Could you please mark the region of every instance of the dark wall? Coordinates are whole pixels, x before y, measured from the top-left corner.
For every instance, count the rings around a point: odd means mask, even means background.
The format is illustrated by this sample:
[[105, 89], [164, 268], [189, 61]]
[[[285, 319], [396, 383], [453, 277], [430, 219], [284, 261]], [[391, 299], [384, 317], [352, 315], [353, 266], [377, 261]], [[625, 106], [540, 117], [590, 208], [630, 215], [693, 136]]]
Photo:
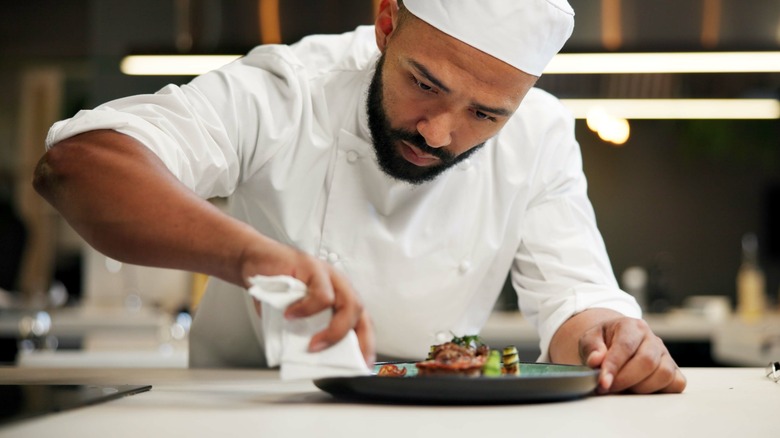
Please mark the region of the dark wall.
[[15, 168], [17, 164], [16, 146], [19, 121], [18, 109], [20, 105], [21, 74], [26, 69], [55, 64], [70, 70], [78, 70], [78, 66], [88, 54], [89, 38], [89, 18], [87, 14], [89, 0], [29, 0], [27, 1], [5, 1], [0, 8], [0, 199], [13, 190], [9, 186], [15, 175]]
[[[707, 2], [703, 0], [620, 0], [620, 7], [622, 41], [621, 50], [700, 50], [704, 48], [701, 37], [704, 22], [702, 18]], [[726, 50], [777, 49], [777, 26], [780, 19], [780, 4], [775, 0], [720, 0], [720, 17], [716, 41], [708, 43], [707, 49]], [[592, 0], [568, 0], [577, 15], [574, 34], [564, 50], [594, 50], [600, 46], [601, 4], [606, 3]]]
[[[740, 155], [739, 150], [751, 147], [744, 144], [734, 144], [731, 152], [716, 153], [693, 144], [698, 140], [688, 134], [690, 121], [643, 120], [631, 122], [631, 137], [625, 145], [616, 147], [600, 141], [582, 122], [577, 122], [577, 135], [581, 144], [585, 169], [589, 182], [589, 193], [617, 276], [629, 266], [660, 267], [673, 302], [678, 304], [688, 295], [721, 295], [734, 296], [736, 273], [740, 262], [741, 238], [744, 233], [756, 232], [766, 246], [762, 259], [768, 274], [768, 292], [774, 299], [780, 287], [778, 276], [780, 260], [768, 251], [768, 240], [780, 227], [780, 223], [770, 223], [768, 197], [769, 189], [780, 182], [780, 145], [777, 137], [754, 139], [776, 146], [772, 161], [765, 160], [758, 154]], [[721, 124], [746, 125], [756, 128], [768, 125], [777, 126], [777, 121], [711, 122], [712, 127]], [[758, 151], [760, 145], [752, 145]]]
[[[95, 73], [90, 101], [94, 105], [125, 95], [154, 91], [169, 83], [184, 83], [192, 79], [188, 77], [129, 77], [122, 74], [118, 67], [122, 56], [132, 53], [176, 52], [176, 10], [174, 1], [146, 0], [92, 0], [91, 5], [91, 62]], [[256, 0], [235, 0], [228, 2], [216, 0], [191, 0], [192, 52], [244, 53], [261, 42]], [[313, 2], [306, 0], [285, 0], [279, 2], [279, 14], [280, 30], [283, 43], [292, 43], [309, 34], [316, 33], [339, 33], [351, 30], [361, 24], [371, 24], [373, 15], [372, 1], [332, 0]]]

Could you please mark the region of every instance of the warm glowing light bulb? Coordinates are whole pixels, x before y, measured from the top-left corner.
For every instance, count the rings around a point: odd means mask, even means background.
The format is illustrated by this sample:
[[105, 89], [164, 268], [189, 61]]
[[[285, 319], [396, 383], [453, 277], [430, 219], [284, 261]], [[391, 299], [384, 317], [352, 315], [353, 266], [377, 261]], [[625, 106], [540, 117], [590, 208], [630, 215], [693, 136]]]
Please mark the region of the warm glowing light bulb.
[[626, 119], [614, 117], [610, 119], [603, 129], [599, 131], [599, 137], [616, 145], [622, 145], [626, 143], [630, 135], [630, 127], [628, 122]]
[[599, 128], [609, 116], [602, 106], [595, 106], [587, 111], [586, 118], [586, 123], [589, 129], [594, 132], [598, 132]]
[[603, 140], [618, 145], [625, 144], [630, 136], [630, 126], [627, 120], [623, 118], [613, 116], [601, 107], [593, 107], [588, 113], [586, 119], [587, 126], [599, 136]]

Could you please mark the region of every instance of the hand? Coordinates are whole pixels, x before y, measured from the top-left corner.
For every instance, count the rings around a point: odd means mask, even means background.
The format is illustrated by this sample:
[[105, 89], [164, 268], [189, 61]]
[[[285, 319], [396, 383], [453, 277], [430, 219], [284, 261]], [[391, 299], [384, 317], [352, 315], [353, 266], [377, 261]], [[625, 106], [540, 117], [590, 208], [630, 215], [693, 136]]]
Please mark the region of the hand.
[[[372, 323], [358, 296], [345, 276], [328, 264], [309, 255], [275, 242], [262, 247], [261, 257], [265, 261], [259, 261], [257, 257], [247, 257], [251, 262], [245, 261], [243, 270], [245, 279], [257, 274], [266, 275], [291, 275], [307, 285], [307, 295], [285, 309], [284, 318], [299, 318], [313, 315], [330, 308], [334, 311], [329, 326], [314, 335], [309, 344], [309, 352], [322, 351], [340, 341], [353, 328], [357, 336], [364, 359], [369, 367], [373, 366], [375, 359], [375, 341]], [[255, 302], [256, 307], [259, 312], [259, 303]]]
[[601, 368], [597, 392], [602, 393], [616, 393], [625, 391], [636, 393], [679, 393], [685, 389], [686, 380], [667, 350], [661, 339], [654, 334], [644, 320], [625, 317], [621, 317], [601, 322], [583, 333], [579, 341], [579, 352], [583, 363], [592, 368]]
[[373, 329], [369, 316], [358, 297], [346, 278], [327, 263], [316, 260], [311, 260], [317, 265], [309, 278], [309, 281], [299, 278], [307, 284], [308, 292], [305, 297], [289, 306], [285, 312], [285, 318], [293, 318], [310, 316], [318, 313], [328, 308], [332, 308], [333, 315], [328, 327], [312, 337], [309, 346], [309, 352], [315, 352], [320, 351], [329, 347], [341, 340], [351, 329], [355, 330], [366, 363], [371, 369], [375, 361], [375, 343]]

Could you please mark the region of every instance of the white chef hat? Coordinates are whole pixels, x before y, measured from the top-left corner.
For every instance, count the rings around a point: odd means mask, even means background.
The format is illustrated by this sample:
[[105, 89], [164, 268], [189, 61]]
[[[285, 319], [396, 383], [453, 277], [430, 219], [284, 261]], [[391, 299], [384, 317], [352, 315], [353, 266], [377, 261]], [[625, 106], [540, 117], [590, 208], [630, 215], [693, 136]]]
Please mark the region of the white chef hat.
[[403, 3], [412, 14], [445, 33], [466, 43], [531, 75], [540, 76], [548, 63], [571, 35], [574, 27], [574, 12], [566, 0], [403, 0]]

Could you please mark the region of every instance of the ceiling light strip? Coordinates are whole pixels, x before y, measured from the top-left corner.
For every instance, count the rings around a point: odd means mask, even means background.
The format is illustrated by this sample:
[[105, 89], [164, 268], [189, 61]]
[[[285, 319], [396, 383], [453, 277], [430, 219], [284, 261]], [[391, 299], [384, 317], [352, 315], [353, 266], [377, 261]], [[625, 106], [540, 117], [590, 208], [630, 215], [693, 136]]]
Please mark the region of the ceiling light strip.
[[780, 52], [671, 52], [667, 53], [565, 53], [556, 55], [545, 69], [544, 74], [613, 74], [636, 73], [744, 73], [753, 72], [762, 73], [780, 72]]
[[120, 64], [120, 69], [122, 73], [129, 75], [138, 75], [145, 76], [149, 75], [194, 76], [216, 69], [239, 58], [242, 55], [133, 55], [123, 58]]
[[[695, 52], [679, 53], [566, 53], [556, 55], [546, 68], [543, 74], [614, 74], [637, 73], [767, 73], [780, 72], [780, 52]], [[134, 55], [123, 58], [120, 67], [122, 73], [130, 75], [198, 75], [217, 68], [240, 57], [240, 55]]]
[[773, 99], [561, 99], [577, 119], [586, 119], [593, 110], [603, 111], [612, 116], [629, 119], [780, 119], [780, 101]]

